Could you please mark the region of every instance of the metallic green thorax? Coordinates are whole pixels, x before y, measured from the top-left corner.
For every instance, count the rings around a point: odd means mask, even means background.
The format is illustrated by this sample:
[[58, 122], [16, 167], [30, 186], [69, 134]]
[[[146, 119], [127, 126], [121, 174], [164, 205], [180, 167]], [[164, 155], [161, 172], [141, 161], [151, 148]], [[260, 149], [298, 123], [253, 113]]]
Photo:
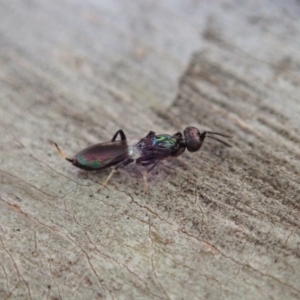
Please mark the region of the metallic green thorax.
[[140, 151], [140, 157], [137, 158], [136, 163], [145, 166], [156, 164], [159, 161], [163, 160], [169, 157], [175, 157], [179, 155], [184, 152], [185, 146], [180, 133], [177, 133], [174, 135], [163, 134], [157, 135], [154, 132], [150, 131], [146, 137], [140, 140], [136, 146]]
[[162, 134], [160, 135], [156, 135], [153, 137], [152, 144], [154, 146], [162, 148], [169, 148], [176, 147], [177, 143], [178, 143], [178, 139], [174, 136], [173, 136], [166, 134]]

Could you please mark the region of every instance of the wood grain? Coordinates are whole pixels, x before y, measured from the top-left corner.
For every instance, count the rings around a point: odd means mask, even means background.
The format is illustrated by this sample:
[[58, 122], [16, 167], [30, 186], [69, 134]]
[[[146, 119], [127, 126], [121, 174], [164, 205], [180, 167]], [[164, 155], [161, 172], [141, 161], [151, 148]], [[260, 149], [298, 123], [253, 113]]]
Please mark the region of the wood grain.
[[[21, 1], [13, 0], [0, 3], [0, 154], [0, 299], [293, 299], [300, 299], [300, 225], [299, 221], [300, 201], [300, 104], [299, 97], [300, 71], [300, 6], [298, 1], [162, 1], [158, 3], [144, 0], [134, 1]], [[142, 190], [142, 179], [138, 167], [131, 165], [116, 174], [107, 188], [97, 191], [110, 171], [85, 174], [61, 159], [52, 145], [56, 141], [68, 156], [89, 145], [109, 140], [118, 129], [122, 128], [131, 140], [143, 137], [151, 130], [161, 133], [174, 133], [192, 124], [202, 130], [219, 131], [233, 136], [231, 149], [208, 139], [199, 153], [186, 153], [174, 161], [160, 165], [149, 178], [150, 192], [145, 195]]]

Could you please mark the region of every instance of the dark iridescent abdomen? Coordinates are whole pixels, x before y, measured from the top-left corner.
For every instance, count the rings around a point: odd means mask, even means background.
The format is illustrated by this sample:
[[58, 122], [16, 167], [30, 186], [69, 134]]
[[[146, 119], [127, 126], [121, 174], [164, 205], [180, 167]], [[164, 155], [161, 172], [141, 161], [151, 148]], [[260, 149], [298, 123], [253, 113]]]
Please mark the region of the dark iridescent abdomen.
[[89, 170], [97, 170], [109, 167], [117, 164], [129, 157], [128, 152], [128, 147], [126, 141], [114, 141], [105, 143], [97, 144], [82, 150], [75, 155], [73, 159], [73, 165], [82, 169]]

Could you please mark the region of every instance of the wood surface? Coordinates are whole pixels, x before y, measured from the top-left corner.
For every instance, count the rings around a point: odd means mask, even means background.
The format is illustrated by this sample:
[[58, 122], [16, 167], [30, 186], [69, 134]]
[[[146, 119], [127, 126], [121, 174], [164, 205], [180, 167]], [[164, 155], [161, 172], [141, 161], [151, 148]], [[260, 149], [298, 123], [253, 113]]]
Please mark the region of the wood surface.
[[[0, 299], [300, 299], [300, 105], [299, 96], [300, 74], [300, 2], [295, 0], [212, 1], [146, 0], [85, 1], [75, 0], [31, 1], [12, 0], [0, 2]], [[149, 193], [144, 195], [139, 167], [131, 165], [115, 174], [107, 188], [97, 191], [110, 170], [86, 174], [60, 158], [52, 144], [56, 141], [67, 155], [71, 156], [86, 146], [109, 140], [118, 129], [123, 129], [130, 141], [141, 138], [151, 131], [174, 134], [189, 125], [233, 135], [231, 149], [208, 138], [199, 153], [185, 153], [176, 160], [159, 165], [149, 177]]]

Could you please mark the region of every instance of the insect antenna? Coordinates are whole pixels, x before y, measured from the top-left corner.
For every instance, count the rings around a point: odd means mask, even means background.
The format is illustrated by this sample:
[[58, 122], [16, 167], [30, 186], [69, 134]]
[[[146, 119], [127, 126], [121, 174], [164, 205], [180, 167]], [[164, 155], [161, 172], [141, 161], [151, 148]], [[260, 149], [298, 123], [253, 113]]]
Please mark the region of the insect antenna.
[[55, 142], [55, 146], [60, 156], [64, 159], [65, 159], [70, 162], [72, 162], [75, 160], [66, 157], [66, 156]]
[[[232, 147], [230, 144], [220, 139], [210, 136], [206, 135], [208, 136], [205, 136], [211, 139], [213, 139], [223, 144], [228, 147]], [[220, 135], [224, 136], [225, 135], [219, 134]], [[228, 137], [227, 135], [226, 137]]]
[[202, 139], [202, 142], [206, 136], [207, 137], [211, 139], [213, 139], [223, 144], [228, 147], [233, 147], [230, 144], [224, 141], [213, 136], [210, 136], [206, 134], [216, 135], [228, 138], [231, 138], [231, 136], [220, 133], [214, 132], [206, 131], [201, 134], [200, 139]]
[[220, 133], [214, 132], [206, 131], [207, 134], [210, 134], [222, 136], [228, 138], [233, 138], [231, 136]]

